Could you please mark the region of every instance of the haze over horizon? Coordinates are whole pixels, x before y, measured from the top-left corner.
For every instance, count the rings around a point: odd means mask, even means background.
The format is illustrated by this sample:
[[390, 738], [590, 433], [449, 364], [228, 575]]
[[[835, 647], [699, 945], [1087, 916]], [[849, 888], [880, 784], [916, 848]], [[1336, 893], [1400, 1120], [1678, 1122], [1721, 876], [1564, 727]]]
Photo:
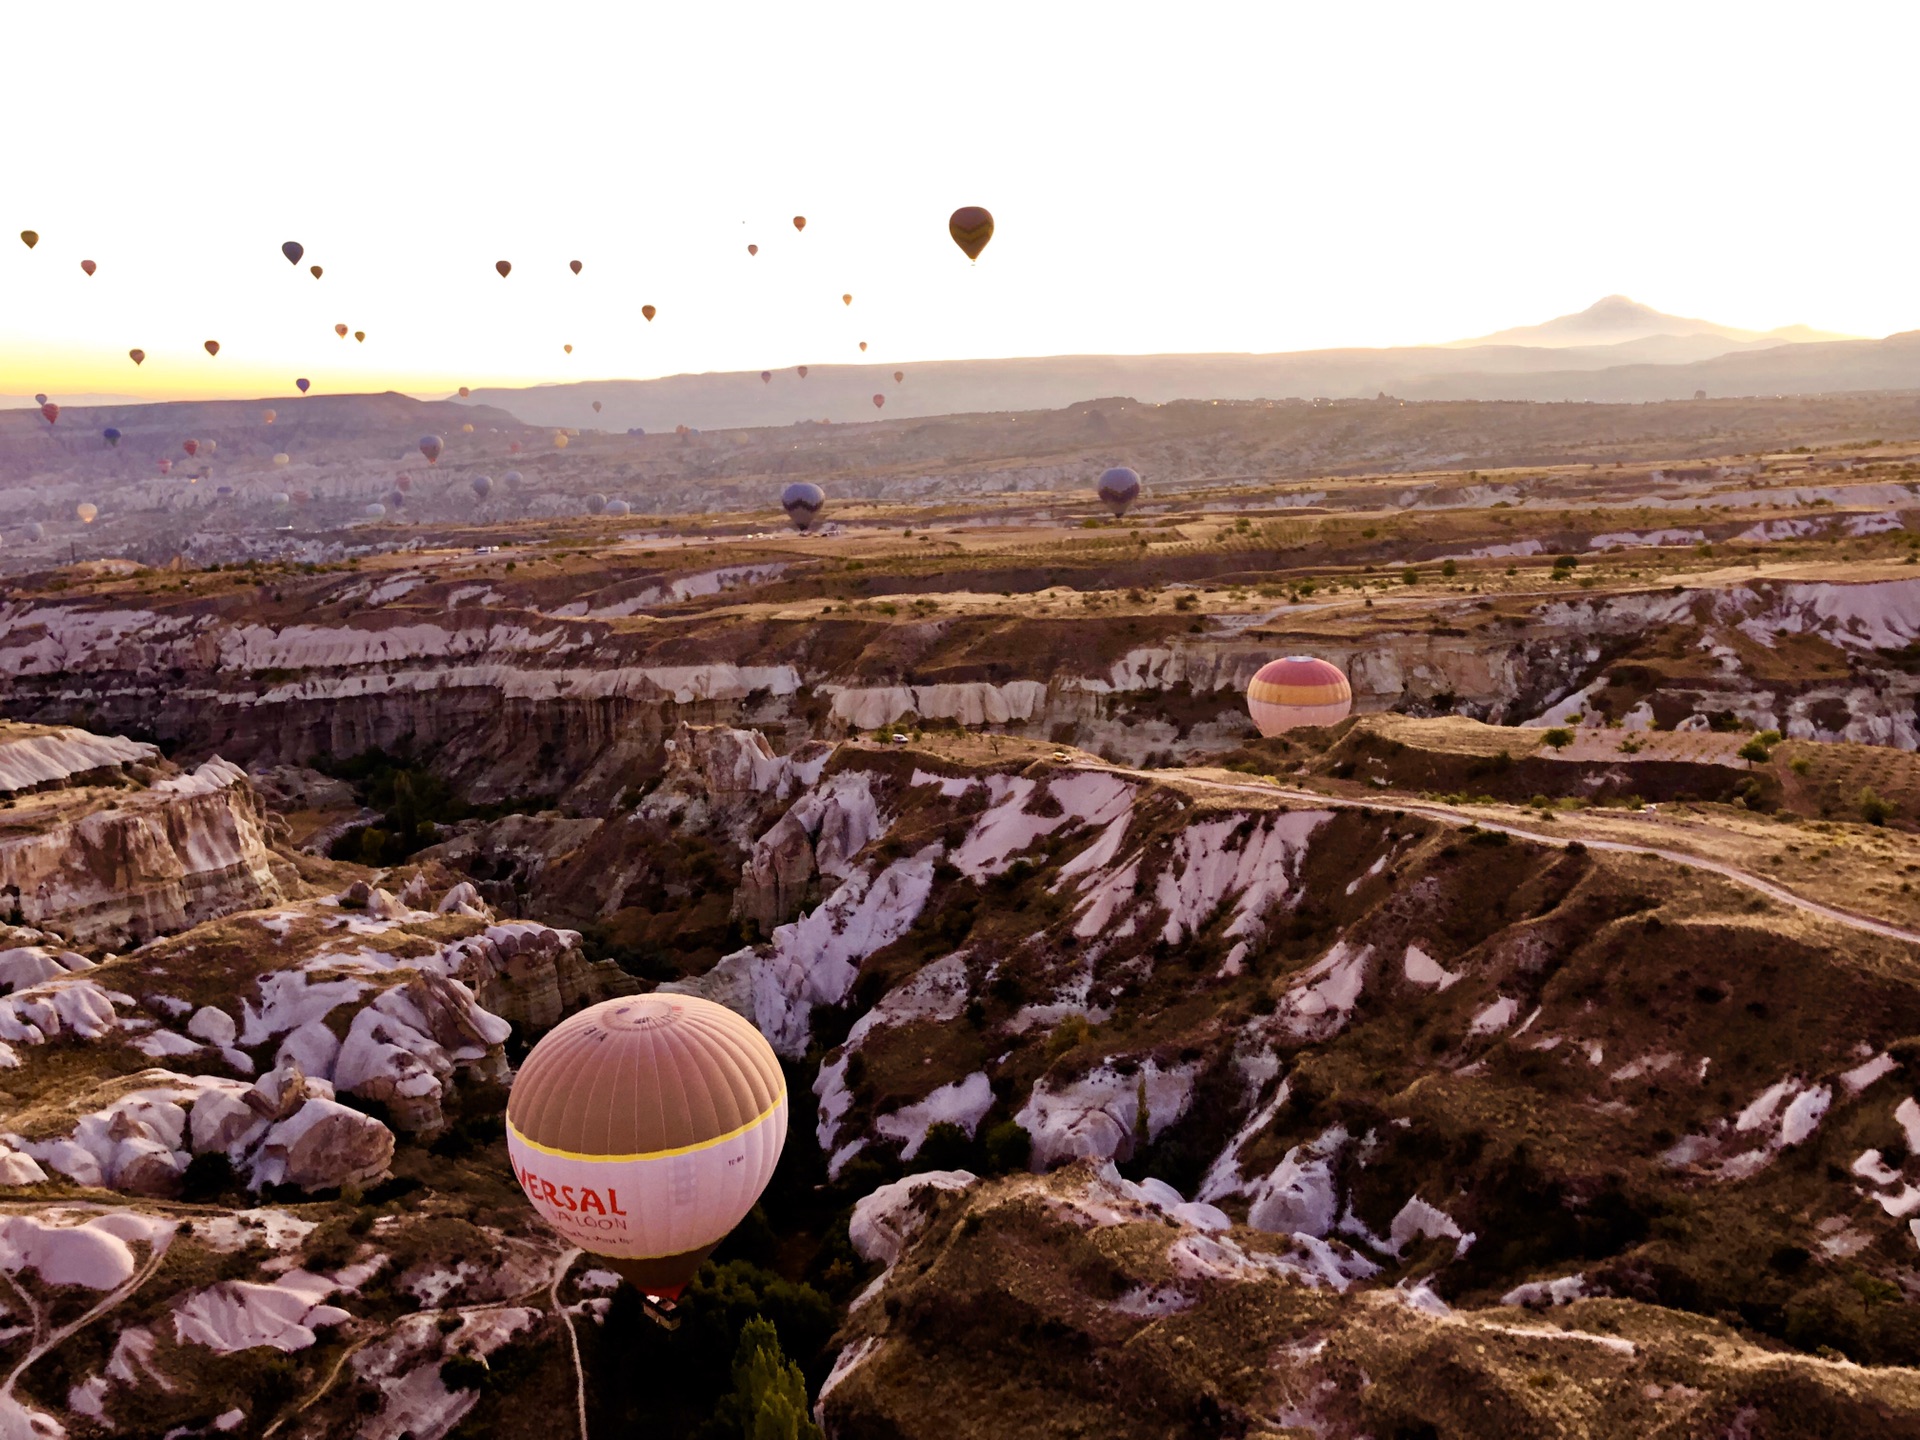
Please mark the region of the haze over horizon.
[[[1903, 196], [1873, 200], [1871, 225], [1791, 201], [1806, 195], [1878, 195], [1874, 151], [1849, 139], [1897, 123], [1896, 63], [1920, 21], [1863, 12], [1805, 29], [1792, 11], [1695, 9], [1650, 28], [1501, 6], [1443, 18], [1408, 8], [1377, 18], [1222, 10], [1180, 26], [1147, 8], [1021, 12], [1022, 45], [1005, 44], [1016, 11], [988, 4], [956, 19], [841, 6], [828, 16], [633, 14], [563, 6], [541, 12], [345, 7], [327, 21], [227, 6], [180, 18], [129, 12], [89, 35], [86, 69], [24, 68], [0, 106], [35, 152], [0, 205], [0, 393], [185, 398], [290, 394], [297, 375], [323, 393], [396, 389], [409, 393], [766, 368], [1056, 355], [1232, 354], [1451, 343], [1564, 316], [1616, 291], [1664, 311], [1759, 333], [1795, 324], [1872, 337], [1920, 326], [1920, 299], [1901, 290]], [[959, 204], [986, 204], [1000, 228], [976, 265], [946, 237], [946, 214]], [[51, 11], [15, 19], [23, 55], [69, 45], [72, 27]], [[1699, 84], [1703, 66], [1761, 91], [1790, 77], [1801, 104], [1739, 106], [1737, 87]], [[1088, 83], [1062, 83], [1055, 61], [1069, 52]], [[1249, 134], [1264, 135], [1270, 163], [1248, 168]], [[279, 254], [289, 238], [307, 247], [298, 269]], [[728, 39], [743, 22], [760, 38], [743, 51]]]

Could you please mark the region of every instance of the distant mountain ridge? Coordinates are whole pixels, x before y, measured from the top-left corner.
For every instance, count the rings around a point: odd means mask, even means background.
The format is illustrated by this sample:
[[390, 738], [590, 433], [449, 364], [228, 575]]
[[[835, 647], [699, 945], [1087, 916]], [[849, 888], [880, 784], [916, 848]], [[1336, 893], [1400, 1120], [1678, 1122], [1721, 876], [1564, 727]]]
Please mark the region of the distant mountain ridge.
[[1537, 324], [1507, 329], [1479, 338], [1448, 342], [1445, 348], [1466, 348], [1496, 345], [1513, 345], [1544, 348], [1618, 345], [1660, 337], [1706, 337], [1739, 345], [1768, 345], [1854, 339], [1859, 337], [1815, 330], [1801, 323], [1761, 333], [1697, 319], [1666, 314], [1619, 294], [1606, 296], [1585, 310]]

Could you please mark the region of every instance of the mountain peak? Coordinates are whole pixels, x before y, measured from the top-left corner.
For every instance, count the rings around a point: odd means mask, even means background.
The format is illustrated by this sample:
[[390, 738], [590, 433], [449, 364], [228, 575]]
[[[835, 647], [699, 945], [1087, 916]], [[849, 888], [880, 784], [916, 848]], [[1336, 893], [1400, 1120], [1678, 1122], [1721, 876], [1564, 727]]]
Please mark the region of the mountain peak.
[[1622, 294], [1610, 294], [1583, 310], [1534, 325], [1517, 327], [1476, 338], [1451, 343], [1456, 347], [1500, 345], [1558, 348], [1617, 345], [1658, 337], [1709, 337], [1729, 342], [1735, 348], [1748, 345], [1848, 338], [1798, 325], [1769, 332], [1759, 332], [1662, 312]]

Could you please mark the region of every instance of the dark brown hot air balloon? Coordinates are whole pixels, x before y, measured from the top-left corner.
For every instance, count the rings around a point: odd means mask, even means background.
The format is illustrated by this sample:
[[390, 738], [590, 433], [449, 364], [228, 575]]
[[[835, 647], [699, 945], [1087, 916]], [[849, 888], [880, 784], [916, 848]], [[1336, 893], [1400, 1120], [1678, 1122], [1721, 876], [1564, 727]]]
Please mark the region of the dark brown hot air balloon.
[[37, 245], [39, 238], [38, 232], [31, 230], [24, 230], [19, 234], [22, 241], [30, 250]]
[[646, 304], [641, 307], [641, 312], [644, 318], [649, 322], [653, 320], [657, 312], [656, 307], [650, 304]]
[[592, 401], [592, 408], [595, 413], [600, 413], [602, 409], [602, 402], [598, 400]]
[[97, 267], [94, 261], [90, 259], [85, 259], [80, 262], [80, 267], [86, 275], [90, 277], [95, 274]]
[[859, 350], [863, 353], [868, 349], [868, 345], [866, 341], [863, 340], [859, 342]]
[[184, 441], [182, 447], [184, 452], [190, 457], [196, 456], [199, 447], [197, 440], [191, 439]]
[[217, 340], [208, 340], [203, 342], [203, 347], [210, 356], [217, 356], [221, 347]]
[[949, 231], [953, 240], [971, 260], [977, 260], [994, 235], [994, 219], [984, 207], [968, 206], [957, 210], [950, 216]]
[[510, 273], [512, 267], [510, 262], [506, 260], [500, 260], [495, 263], [495, 269], [502, 278], [506, 278]]
[[135, 348], [129, 350], [128, 354], [130, 358], [137, 366], [143, 363], [145, 358], [145, 353], [143, 349]]
[[792, 223], [796, 231], [804, 231], [807, 222], [805, 216], [797, 215], [792, 218]]
[[316, 280], [322, 277], [323, 273], [323, 268], [317, 264], [310, 267], [310, 272]]
[[771, 371], [762, 371], [761, 378], [764, 384], [770, 384], [771, 378]]
[[883, 407], [885, 402], [884, 394], [880, 393], [875, 393], [872, 397], [872, 402], [876, 409]]
[[746, 247], [750, 256], [757, 256], [758, 248], [757, 244], [750, 244]]
[[466, 386], [460, 386], [458, 393], [461, 398], [468, 398], [470, 394], [470, 388]]
[[893, 377], [897, 384], [904, 381], [904, 371], [897, 370], [893, 373]]
[[576, 259], [569, 262], [569, 267], [572, 273], [576, 275], [580, 274], [584, 265], [580, 260]]
[[339, 323], [334, 326], [337, 336], [344, 339], [349, 334], [349, 327], [344, 323]]
[[563, 1240], [600, 1257], [645, 1295], [674, 1297], [752, 1207], [774, 1174], [787, 1133], [787, 1085], [773, 1051], [753, 1025], [719, 1004], [689, 995], [634, 995], [597, 1004], [554, 1026], [520, 1065], [507, 1100], [507, 1154], [527, 1199]]
[[364, 343], [366, 336], [366, 332], [355, 330], [354, 337], [357, 343]]
[[809, 366], [802, 365], [797, 368], [798, 377], [804, 380], [808, 376]]

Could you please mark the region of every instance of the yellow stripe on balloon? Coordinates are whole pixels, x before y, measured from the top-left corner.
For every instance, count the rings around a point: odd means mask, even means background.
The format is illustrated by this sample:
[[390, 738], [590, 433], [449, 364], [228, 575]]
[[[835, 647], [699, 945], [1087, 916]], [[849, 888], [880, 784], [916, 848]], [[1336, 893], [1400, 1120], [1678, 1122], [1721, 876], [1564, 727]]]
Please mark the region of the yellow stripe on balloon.
[[727, 1133], [685, 1146], [630, 1154], [602, 1154], [578, 1152], [544, 1145], [527, 1137], [509, 1120], [506, 1125], [509, 1133], [523, 1145], [539, 1153], [553, 1157], [597, 1163], [616, 1163], [667, 1158], [700, 1152], [718, 1146], [750, 1132], [772, 1117], [787, 1099], [784, 1087], [770, 1106], [751, 1120]]

